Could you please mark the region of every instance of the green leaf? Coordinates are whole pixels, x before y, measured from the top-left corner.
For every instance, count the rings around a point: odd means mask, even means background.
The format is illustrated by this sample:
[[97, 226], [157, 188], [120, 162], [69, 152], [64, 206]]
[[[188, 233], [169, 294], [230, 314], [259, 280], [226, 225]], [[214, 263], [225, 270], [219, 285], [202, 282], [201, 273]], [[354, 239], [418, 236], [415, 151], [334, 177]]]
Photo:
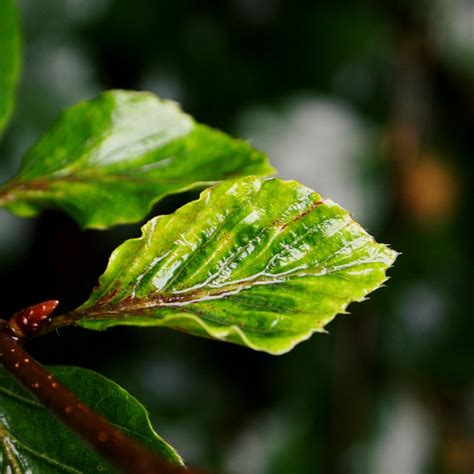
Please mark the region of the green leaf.
[[15, 88], [19, 71], [20, 55], [20, 37], [18, 16], [14, 0], [0, 0], [0, 134], [6, 125], [11, 114], [13, 103]]
[[[89, 447], [74, 433], [67, 428], [49, 412], [4, 369], [0, 369], [0, 472], [13, 474], [30, 473], [115, 473], [116, 471]], [[173, 448], [162, 439], [153, 431], [145, 408], [135, 399], [115, 383], [92, 371], [74, 367], [51, 367], [51, 372], [89, 406], [145, 445], [173, 463], [182, 464], [182, 460]]]
[[137, 221], [145, 217], [154, 203], [166, 195], [207, 185], [233, 176], [269, 174], [273, 171], [263, 154], [254, 150], [245, 142], [233, 139], [221, 132], [196, 123], [191, 117], [180, 110], [175, 103], [161, 100], [150, 93], [124, 91], [109, 91], [94, 99], [82, 102], [67, 110], [57, 122], [27, 154], [18, 175], [0, 191], [0, 203], [18, 215], [27, 216], [34, 215], [44, 207], [54, 207], [62, 209], [71, 215], [84, 227], [103, 228], [116, 224]]
[[88, 301], [71, 315], [80, 326], [98, 330], [120, 324], [150, 326], [165, 326], [198, 335], [233, 342], [274, 354], [284, 353], [315, 332], [323, 332], [324, 326], [353, 301], [360, 301], [386, 280], [385, 271], [395, 261], [396, 253], [383, 244], [379, 244], [355, 222], [347, 211], [297, 182], [249, 177], [223, 183], [203, 191], [199, 200], [189, 203], [172, 214], [154, 218], [143, 227], [141, 238], [126, 241], [112, 253], [108, 267]]

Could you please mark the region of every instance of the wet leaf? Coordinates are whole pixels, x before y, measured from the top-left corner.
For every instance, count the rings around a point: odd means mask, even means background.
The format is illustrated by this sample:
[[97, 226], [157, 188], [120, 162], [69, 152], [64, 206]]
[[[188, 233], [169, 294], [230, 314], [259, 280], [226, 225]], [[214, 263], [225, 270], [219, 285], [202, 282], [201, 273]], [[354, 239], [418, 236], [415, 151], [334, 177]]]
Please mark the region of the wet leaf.
[[20, 36], [18, 20], [18, 16], [14, 0], [0, 0], [0, 134], [6, 126], [11, 113], [14, 97], [14, 92], [19, 71], [20, 53]]
[[251, 148], [246, 142], [234, 139], [218, 131], [197, 123], [170, 101], [164, 101], [149, 93], [124, 91], [108, 91], [94, 99], [82, 102], [67, 110], [56, 123], [26, 155], [18, 175], [0, 189], [0, 203], [15, 213], [24, 216], [34, 215], [45, 207], [59, 208], [67, 212], [84, 227], [103, 228], [116, 224], [137, 221], [145, 217], [154, 203], [166, 195], [207, 185], [234, 176], [268, 174], [272, 172], [265, 156]]
[[[16, 474], [27, 473], [116, 473], [114, 469], [85, 444], [78, 436], [67, 428], [52, 415], [25, 389], [11, 376], [4, 369], [0, 369], [0, 472]], [[73, 367], [51, 367], [51, 372], [82, 399], [87, 404], [117, 426], [170, 461], [177, 463], [182, 463], [181, 459], [172, 447], [165, 442], [153, 431], [146, 411], [143, 406], [115, 383], [92, 371]]]
[[143, 227], [141, 238], [126, 241], [112, 253], [108, 267], [88, 301], [71, 315], [79, 325], [93, 329], [101, 329], [120, 324], [150, 326], [165, 326], [198, 335], [232, 342], [275, 354], [284, 353], [315, 332], [323, 332], [324, 326], [353, 301], [360, 301], [385, 281], [385, 272], [395, 259], [396, 253], [383, 244], [376, 243], [351, 217], [347, 211], [297, 182], [248, 177], [222, 183], [203, 192], [199, 200], [189, 203], [172, 214], [154, 218]]

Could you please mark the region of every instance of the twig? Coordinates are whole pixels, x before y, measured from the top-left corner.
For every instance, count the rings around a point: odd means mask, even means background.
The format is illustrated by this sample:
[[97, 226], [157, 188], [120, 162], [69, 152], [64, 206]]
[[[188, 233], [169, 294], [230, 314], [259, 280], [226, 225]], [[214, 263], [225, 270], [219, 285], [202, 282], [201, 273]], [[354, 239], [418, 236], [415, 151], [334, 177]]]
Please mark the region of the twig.
[[76, 396], [41, 365], [30, 356], [21, 345], [23, 338], [40, 329], [41, 323], [47, 321], [50, 313], [56, 306], [58, 302], [47, 302], [27, 309], [15, 314], [10, 323], [0, 319], [0, 362], [19, 381], [28, 389], [50, 410], [63, 422], [80, 435], [97, 451], [123, 472], [129, 474], [190, 474], [194, 472], [182, 466], [172, 464], [161, 458], [113, 426], [103, 417], [93, 411], [80, 401]]

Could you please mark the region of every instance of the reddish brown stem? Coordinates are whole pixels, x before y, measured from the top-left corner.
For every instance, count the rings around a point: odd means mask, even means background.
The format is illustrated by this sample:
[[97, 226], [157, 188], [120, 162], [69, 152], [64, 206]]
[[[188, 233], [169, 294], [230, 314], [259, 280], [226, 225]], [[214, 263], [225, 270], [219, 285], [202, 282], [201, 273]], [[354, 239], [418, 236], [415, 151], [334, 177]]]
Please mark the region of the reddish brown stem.
[[0, 320], [0, 363], [9, 371], [64, 423], [84, 438], [93, 447], [121, 471], [128, 474], [183, 474], [192, 472], [185, 468], [165, 461], [113, 426], [109, 422], [86, 406], [68, 389], [23, 349], [18, 338], [11, 329], [8, 322]]

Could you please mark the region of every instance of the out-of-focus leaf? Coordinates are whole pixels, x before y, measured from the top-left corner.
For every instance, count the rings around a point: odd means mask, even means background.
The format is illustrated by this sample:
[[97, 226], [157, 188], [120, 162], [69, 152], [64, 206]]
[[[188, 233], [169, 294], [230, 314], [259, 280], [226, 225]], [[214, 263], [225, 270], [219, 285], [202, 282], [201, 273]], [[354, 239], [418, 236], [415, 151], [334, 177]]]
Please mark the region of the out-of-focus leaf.
[[[116, 471], [83, 442], [78, 436], [67, 428], [59, 421], [10, 375], [4, 369], [0, 369], [0, 466], [1, 472], [16, 474], [37, 473], [59, 474], [70, 473], [115, 473]], [[89, 406], [130, 435], [171, 462], [182, 464], [182, 460], [173, 448], [169, 445], [153, 431], [145, 408], [124, 390], [113, 382], [92, 371], [73, 367], [54, 367], [50, 370], [58, 379], [72, 390]]]
[[20, 56], [20, 37], [18, 16], [14, 0], [0, 0], [0, 134], [6, 125], [10, 116], [13, 104], [14, 92], [19, 70]]
[[145, 217], [153, 204], [165, 195], [204, 186], [233, 176], [269, 174], [273, 171], [264, 155], [254, 150], [245, 142], [231, 138], [223, 133], [195, 122], [191, 117], [180, 110], [175, 103], [161, 100], [150, 93], [123, 91], [109, 91], [94, 99], [82, 102], [67, 110], [57, 122], [26, 155], [22, 166], [16, 177], [0, 189], [0, 203], [15, 213], [24, 216], [35, 215], [41, 208], [56, 207], [68, 212], [84, 227], [103, 228], [116, 224], [137, 221]]
[[198, 335], [233, 342], [274, 354], [284, 353], [315, 332], [323, 332], [323, 328], [352, 301], [360, 301], [385, 281], [385, 272], [395, 259], [397, 253], [378, 243], [355, 222], [347, 211], [297, 182], [248, 177], [222, 183], [203, 192], [199, 200], [189, 203], [172, 214], [154, 218], [142, 228], [143, 234], [141, 238], [126, 241], [112, 253], [108, 267], [88, 301], [71, 315], [79, 325], [94, 329], [101, 329], [120, 324], [151, 326], [165, 326]]

